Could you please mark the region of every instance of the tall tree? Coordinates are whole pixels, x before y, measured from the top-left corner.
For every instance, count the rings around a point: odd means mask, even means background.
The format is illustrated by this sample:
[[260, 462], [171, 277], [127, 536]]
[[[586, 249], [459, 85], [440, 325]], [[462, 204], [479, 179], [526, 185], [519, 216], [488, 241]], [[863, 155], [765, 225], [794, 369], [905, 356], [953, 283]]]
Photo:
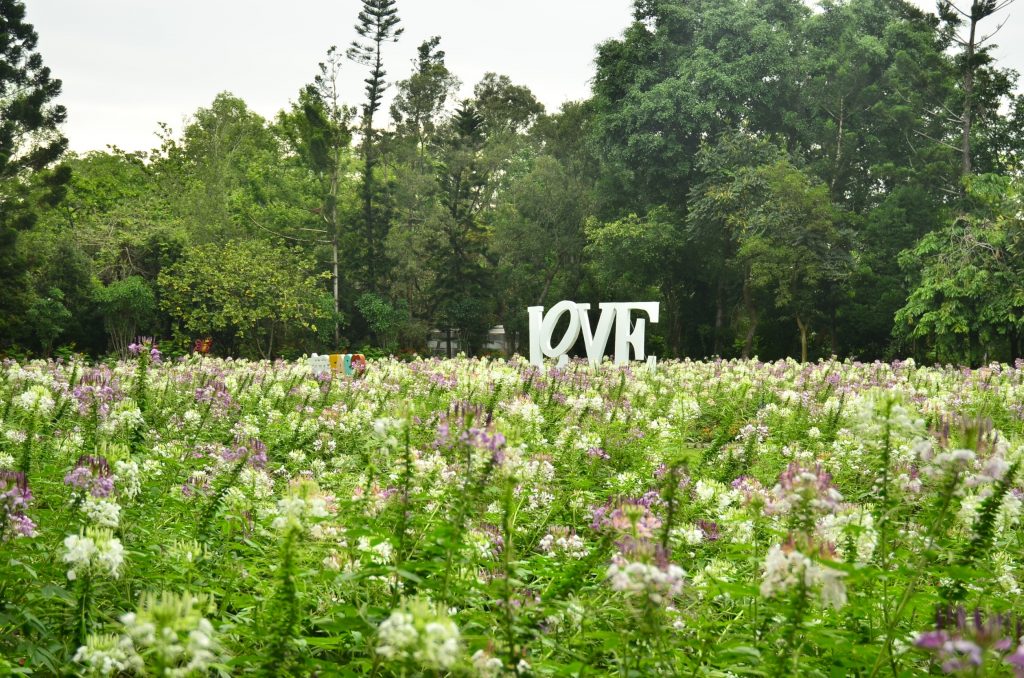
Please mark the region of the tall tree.
[[320, 203], [315, 209], [321, 218], [321, 228], [313, 230], [324, 234], [331, 247], [332, 283], [335, 317], [335, 346], [340, 344], [341, 295], [339, 244], [343, 235], [339, 212], [339, 199], [341, 195], [343, 174], [352, 137], [350, 126], [351, 110], [341, 102], [338, 80], [342, 58], [333, 46], [328, 50], [326, 61], [319, 63], [319, 71], [313, 82], [300, 90], [299, 99], [288, 113], [282, 112], [278, 117], [278, 126], [305, 165], [314, 176], [319, 189]]
[[743, 232], [738, 214], [753, 198], [753, 179], [752, 168], [777, 161], [784, 157], [784, 151], [768, 139], [741, 132], [723, 135], [713, 144], [705, 144], [697, 155], [697, 163], [702, 177], [691, 192], [686, 231], [687, 243], [705, 255], [697, 262], [696, 277], [714, 298], [715, 313], [712, 328], [712, 354], [721, 355], [726, 351], [729, 319], [735, 316], [744, 334], [741, 356], [752, 356], [756, 334], [763, 315], [751, 282], [749, 266], [738, 258]]
[[979, 69], [991, 63], [990, 47], [989, 42], [1004, 24], [1000, 24], [988, 34], [979, 34], [979, 23], [1011, 5], [1016, 0], [972, 0], [968, 8], [963, 8], [951, 0], [939, 0], [938, 7], [940, 16], [950, 27], [953, 41], [963, 49], [960, 57], [962, 77], [962, 106], [960, 115], [961, 135], [960, 147], [962, 176], [970, 175], [973, 169], [972, 152], [972, 131], [977, 104], [975, 94], [976, 76]]
[[445, 52], [439, 48], [441, 37], [435, 36], [421, 43], [417, 51], [417, 57], [413, 62], [413, 72], [410, 77], [397, 83], [397, 92], [390, 110], [398, 137], [406, 140], [412, 147], [418, 164], [424, 164], [427, 153], [427, 145], [435, 134], [438, 120], [446, 104], [459, 85], [459, 80], [450, 72], [445, 63]]
[[1021, 216], [1024, 205], [1024, 186], [1018, 178], [985, 174], [968, 177], [965, 183], [970, 212], [955, 216], [949, 225], [926, 234], [915, 247], [902, 255], [901, 262], [915, 280], [911, 293], [895, 318], [895, 333], [914, 341], [917, 354], [936, 360], [964, 361], [975, 365], [994, 357], [1012, 360], [1021, 356], [1021, 340], [1024, 336], [1024, 222]]
[[160, 273], [161, 306], [184, 331], [194, 336], [213, 335], [218, 342], [238, 349], [248, 342], [265, 358], [271, 358], [287, 334], [304, 334], [328, 328], [330, 301], [317, 280], [325, 275], [315, 273], [313, 263], [300, 251], [277, 247], [264, 240], [230, 240], [222, 244], [207, 244], [188, 249], [180, 260]]
[[450, 123], [438, 169], [440, 201], [446, 215], [441, 224], [441, 246], [433, 254], [432, 268], [435, 276], [433, 294], [435, 319], [441, 326], [460, 328], [470, 347], [477, 347], [493, 320], [489, 290], [491, 279], [486, 258], [487, 244], [485, 231], [480, 221], [488, 180], [486, 169], [481, 166], [481, 157], [486, 141], [484, 119], [471, 102], [464, 102], [456, 111]]
[[391, 109], [395, 135], [390, 144], [390, 153], [395, 176], [394, 217], [388, 236], [387, 249], [391, 269], [389, 278], [392, 296], [405, 302], [413, 313], [424, 319], [429, 318], [430, 294], [434, 279], [429, 260], [433, 252], [440, 247], [446, 212], [440, 201], [441, 190], [435, 166], [442, 144], [439, 134], [444, 125], [442, 117], [447, 104], [453, 96], [459, 82], [445, 65], [445, 52], [439, 48], [440, 38], [435, 36], [421, 43], [413, 63], [413, 70], [409, 77], [397, 83], [397, 91]]
[[400, 20], [397, 14], [396, 0], [363, 0], [355, 29], [362, 40], [354, 40], [347, 52], [348, 58], [371, 69], [365, 81], [366, 102], [363, 106], [361, 126], [364, 167], [362, 193], [367, 277], [370, 290], [377, 291], [383, 286], [383, 276], [386, 270], [384, 245], [387, 235], [388, 224], [374, 212], [375, 188], [374, 170], [377, 163], [377, 134], [374, 128], [374, 116], [380, 107], [383, 95], [387, 87], [386, 72], [383, 65], [382, 50], [384, 43], [397, 41], [404, 29], [398, 27]]
[[634, 20], [621, 39], [611, 40], [599, 46], [593, 89], [596, 112], [595, 133], [605, 169], [603, 190], [606, 216], [613, 217], [632, 212], [641, 213], [663, 204], [683, 214], [695, 177], [694, 159], [702, 141], [741, 126], [755, 132], [781, 133], [788, 142], [795, 137], [790, 113], [793, 101], [799, 101], [799, 85], [805, 70], [802, 25], [810, 10], [801, 0], [773, 0], [769, 2], [746, 2], [742, 0], [648, 0], [635, 2]]
[[25, 21], [25, 5], [19, 0], [0, 0], [0, 290], [0, 344], [10, 337], [8, 325], [19, 317], [18, 311], [25, 305], [24, 263], [19, 259], [15, 245], [19, 233], [35, 224], [40, 206], [59, 202], [71, 172], [65, 167], [52, 168], [67, 148], [67, 140], [60, 133], [59, 126], [66, 118], [65, 108], [53, 102], [61, 91], [61, 81], [53, 78], [36, 50], [38, 37], [32, 26]]

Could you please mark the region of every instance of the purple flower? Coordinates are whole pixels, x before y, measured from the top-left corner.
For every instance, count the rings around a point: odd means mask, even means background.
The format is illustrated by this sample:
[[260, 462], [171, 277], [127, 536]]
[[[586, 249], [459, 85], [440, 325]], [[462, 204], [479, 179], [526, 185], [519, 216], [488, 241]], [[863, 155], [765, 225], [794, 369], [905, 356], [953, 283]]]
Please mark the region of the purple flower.
[[33, 497], [24, 473], [0, 468], [0, 535], [5, 535], [8, 523], [16, 534], [30, 537], [35, 535], [35, 524], [24, 512]]
[[64, 484], [79, 490], [85, 491], [97, 498], [104, 498], [110, 496], [114, 490], [114, 483], [108, 461], [103, 456], [81, 455], [76, 462], [76, 467], [64, 477]]
[[1017, 648], [1015, 652], [1005, 657], [1004, 661], [1014, 667], [1015, 675], [1019, 678], [1024, 677], [1024, 641]]
[[87, 467], [77, 466], [64, 477], [64, 484], [71, 486], [77, 489], [87, 490], [92, 482], [92, 471]]
[[34, 521], [24, 514], [12, 514], [9, 518], [15, 533], [27, 537], [33, 537], [36, 533], [36, 525]]
[[718, 526], [716, 522], [703, 519], [699, 519], [697, 522], [697, 526], [701, 529], [707, 541], [716, 541], [720, 538]]
[[229, 462], [238, 460], [247, 457], [247, 463], [254, 468], [261, 468], [265, 467], [267, 460], [267, 449], [265, 443], [256, 438], [236, 435], [235, 440], [235, 447], [231, 448], [224, 448], [221, 456], [224, 460]]
[[812, 468], [805, 468], [793, 461], [780, 476], [778, 483], [773, 489], [775, 500], [769, 508], [776, 513], [786, 514], [794, 509], [828, 513], [833, 512], [839, 507], [842, 497], [833, 485], [831, 475], [818, 463]]
[[937, 650], [942, 648], [949, 639], [948, 634], [941, 629], [922, 633], [918, 636], [914, 643], [917, 647], [928, 650]]
[[972, 671], [983, 664], [986, 651], [998, 654], [1006, 653], [1017, 644], [1016, 652], [1003, 656], [1003, 661], [1015, 667], [1017, 677], [1024, 677], [1024, 646], [1018, 644], [1022, 631], [1022, 620], [1009, 615], [997, 614], [985, 616], [978, 607], [969, 615], [963, 606], [939, 608], [936, 613], [936, 629], [919, 634], [914, 644], [919, 648], [931, 652], [945, 673], [954, 673], [967, 670]]

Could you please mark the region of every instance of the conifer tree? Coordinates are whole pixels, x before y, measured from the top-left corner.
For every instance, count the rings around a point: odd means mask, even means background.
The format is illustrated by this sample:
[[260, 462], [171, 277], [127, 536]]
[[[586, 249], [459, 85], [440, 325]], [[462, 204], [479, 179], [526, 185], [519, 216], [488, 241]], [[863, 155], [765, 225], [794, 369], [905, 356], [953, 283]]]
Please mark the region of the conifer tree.
[[9, 338], [9, 323], [16, 320], [24, 303], [24, 264], [18, 259], [15, 246], [18, 233], [35, 224], [38, 206], [59, 202], [70, 175], [68, 168], [49, 170], [66, 150], [67, 142], [58, 129], [67, 116], [63, 106], [52, 103], [61, 91], [61, 81], [53, 78], [36, 50], [38, 37], [32, 26], [25, 21], [25, 5], [19, 0], [0, 0], [0, 289], [5, 290], [0, 296], [0, 344]]
[[382, 97], [387, 87], [386, 74], [382, 59], [382, 46], [389, 42], [396, 42], [402, 33], [395, 0], [364, 0], [355, 29], [361, 38], [353, 41], [347, 52], [348, 58], [371, 69], [369, 75], [365, 80], [366, 101], [362, 110], [362, 145], [364, 164], [362, 194], [367, 280], [369, 289], [376, 292], [383, 283], [384, 265], [384, 244], [387, 234], [387, 223], [374, 212], [375, 190], [374, 168], [377, 164], [377, 135], [373, 126], [374, 115], [380, 109]]

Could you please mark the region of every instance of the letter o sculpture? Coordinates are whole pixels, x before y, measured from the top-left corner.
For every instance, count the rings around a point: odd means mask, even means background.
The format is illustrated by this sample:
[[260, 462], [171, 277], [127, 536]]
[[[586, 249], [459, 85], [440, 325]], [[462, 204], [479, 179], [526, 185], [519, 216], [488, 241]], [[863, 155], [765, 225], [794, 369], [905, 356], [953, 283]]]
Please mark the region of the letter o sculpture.
[[[552, 307], [544, 317], [541, 327], [541, 346], [544, 356], [553, 357], [567, 353], [577, 341], [580, 333], [581, 325], [575, 302], [563, 300]], [[565, 313], [569, 313], [569, 326], [557, 346], [552, 347], [552, 335], [560, 318]]]

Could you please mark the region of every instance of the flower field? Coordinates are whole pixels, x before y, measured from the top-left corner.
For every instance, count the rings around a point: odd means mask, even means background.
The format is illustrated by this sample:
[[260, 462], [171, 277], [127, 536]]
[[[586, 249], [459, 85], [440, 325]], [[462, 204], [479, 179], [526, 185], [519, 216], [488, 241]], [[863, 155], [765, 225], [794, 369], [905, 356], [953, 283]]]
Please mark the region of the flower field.
[[633, 676], [910, 676], [938, 674], [1024, 676], [1024, 535], [1020, 521], [1024, 482], [1024, 367], [926, 368], [909, 363], [666, 362], [656, 370], [570, 365], [543, 373], [518, 360], [372, 361], [361, 378], [314, 378], [305, 363], [253, 362], [194, 357], [164, 362], [156, 349], [115, 365], [7, 361], [0, 370], [0, 675]]

